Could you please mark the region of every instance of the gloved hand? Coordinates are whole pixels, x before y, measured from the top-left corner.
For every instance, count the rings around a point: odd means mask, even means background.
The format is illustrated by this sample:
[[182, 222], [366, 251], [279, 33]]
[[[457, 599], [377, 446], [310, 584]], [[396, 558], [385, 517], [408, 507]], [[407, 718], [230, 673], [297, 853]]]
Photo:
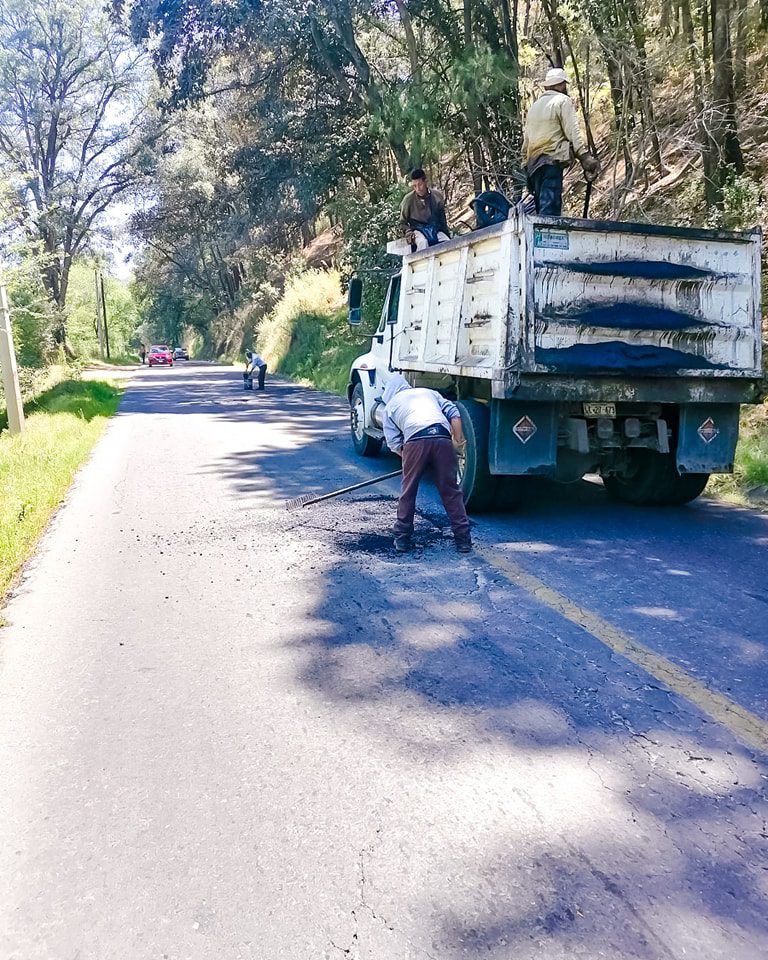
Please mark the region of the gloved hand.
[[600, 171], [600, 163], [597, 157], [586, 151], [577, 156], [584, 170], [585, 178], [590, 182], [596, 179]]

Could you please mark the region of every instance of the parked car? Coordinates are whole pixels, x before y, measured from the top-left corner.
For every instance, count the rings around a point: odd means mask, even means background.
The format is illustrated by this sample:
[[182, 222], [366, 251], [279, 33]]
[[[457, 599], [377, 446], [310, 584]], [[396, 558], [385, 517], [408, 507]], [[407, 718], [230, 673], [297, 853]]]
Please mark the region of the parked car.
[[185, 348], [181, 347], [175, 347], [173, 354], [173, 360], [189, 360], [189, 356], [188, 352]]
[[150, 367], [157, 365], [162, 365], [173, 366], [173, 355], [170, 349], [167, 345], [154, 345], [150, 347], [148, 355], [148, 363]]

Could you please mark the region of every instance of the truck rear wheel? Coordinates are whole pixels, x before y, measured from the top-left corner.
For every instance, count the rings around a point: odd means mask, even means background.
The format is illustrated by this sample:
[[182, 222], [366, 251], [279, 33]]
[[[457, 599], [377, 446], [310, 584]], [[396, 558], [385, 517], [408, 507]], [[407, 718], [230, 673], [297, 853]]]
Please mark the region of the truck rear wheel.
[[362, 386], [358, 383], [354, 387], [350, 402], [350, 428], [353, 445], [358, 455], [365, 457], [375, 457], [380, 453], [383, 440], [372, 437], [365, 432], [366, 415], [364, 394]]
[[467, 510], [471, 512], [485, 512], [495, 505], [498, 478], [490, 473], [488, 462], [488, 447], [490, 424], [490, 415], [487, 407], [472, 398], [456, 402], [461, 415], [466, 444], [465, 456], [459, 458], [459, 480]]
[[625, 473], [605, 476], [603, 482], [607, 493], [613, 499], [637, 505], [657, 505], [680, 506], [697, 498], [703, 491], [709, 478], [709, 474], [679, 474], [677, 470], [674, 455], [639, 449], [631, 451], [629, 468]]
[[670, 486], [669, 491], [661, 503], [670, 506], [680, 506], [695, 500], [704, 490], [710, 478], [710, 474], [678, 474]]

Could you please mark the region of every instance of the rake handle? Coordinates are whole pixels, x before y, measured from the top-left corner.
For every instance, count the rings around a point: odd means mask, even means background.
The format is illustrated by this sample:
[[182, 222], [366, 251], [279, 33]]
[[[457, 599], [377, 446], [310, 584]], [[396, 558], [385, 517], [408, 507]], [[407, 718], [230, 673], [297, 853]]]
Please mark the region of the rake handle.
[[360, 489], [364, 487], [384, 481], [400, 475], [403, 471], [399, 469], [385, 475], [366, 480], [361, 482], [311, 499], [301, 505], [305, 506], [323, 501], [350, 492]]

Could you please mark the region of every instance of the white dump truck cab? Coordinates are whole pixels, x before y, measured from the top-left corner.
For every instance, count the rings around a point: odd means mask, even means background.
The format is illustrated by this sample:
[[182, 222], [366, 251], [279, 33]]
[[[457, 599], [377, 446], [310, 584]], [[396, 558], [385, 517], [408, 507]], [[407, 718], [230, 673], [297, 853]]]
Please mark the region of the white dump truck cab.
[[[381, 417], [382, 399], [384, 388], [393, 370], [395, 335], [400, 297], [400, 272], [390, 278], [379, 324], [371, 342], [371, 349], [353, 362], [350, 372], [347, 394], [350, 405], [350, 427], [353, 446], [358, 455], [368, 457], [379, 455], [384, 442]], [[360, 310], [360, 300], [362, 296], [362, 283], [354, 278], [350, 285], [350, 316], [353, 322], [356, 318], [354, 312]]]
[[[461, 465], [461, 481], [468, 507], [477, 511], [510, 502], [521, 478], [542, 477], [568, 482], [598, 471], [610, 496], [636, 504], [682, 504], [700, 495], [711, 473], [732, 471], [741, 403], [758, 402], [761, 378], [760, 231], [730, 232], [515, 214], [508, 220], [413, 253], [398, 240], [387, 249], [402, 258], [402, 268], [391, 281], [371, 350], [353, 363], [348, 390], [353, 444], [360, 455], [373, 456], [382, 448], [381, 395], [391, 373], [402, 372], [414, 385], [431, 387], [458, 401], [467, 442], [467, 454]], [[350, 320], [358, 319], [362, 285], [358, 279], [350, 286]]]

